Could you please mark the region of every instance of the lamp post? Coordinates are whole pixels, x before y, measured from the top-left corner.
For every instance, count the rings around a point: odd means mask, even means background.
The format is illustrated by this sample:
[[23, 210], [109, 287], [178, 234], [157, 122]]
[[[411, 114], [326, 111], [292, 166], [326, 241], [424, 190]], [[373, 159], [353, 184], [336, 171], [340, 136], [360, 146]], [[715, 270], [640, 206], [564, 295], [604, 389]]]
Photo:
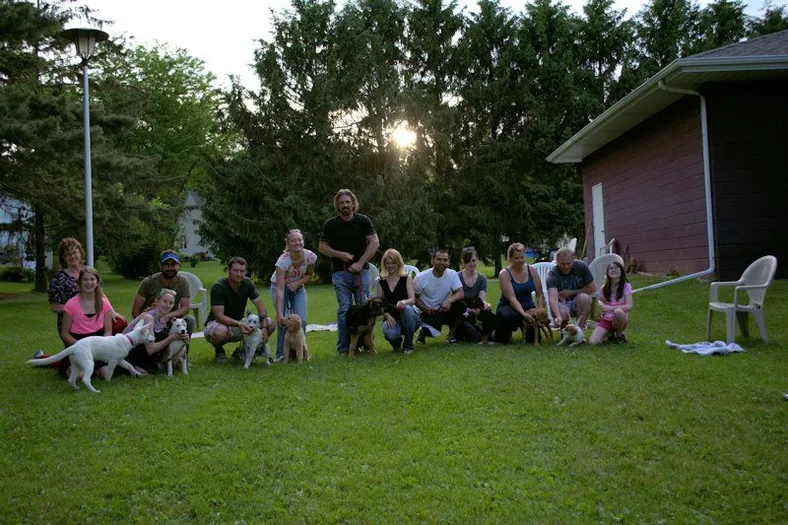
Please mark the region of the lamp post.
[[95, 28], [71, 28], [61, 33], [75, 43], [77, 55], [82, 58], [83, 76], [83, 103], [85, 186], [85, 214], [87, 262], [89, 266], [95, 266], [94, 255], [92, 199], [91, 147], [90, 129], [88, 61], [94, 55], [95, 44], [107, 40], [109, 35], [105, 32]]

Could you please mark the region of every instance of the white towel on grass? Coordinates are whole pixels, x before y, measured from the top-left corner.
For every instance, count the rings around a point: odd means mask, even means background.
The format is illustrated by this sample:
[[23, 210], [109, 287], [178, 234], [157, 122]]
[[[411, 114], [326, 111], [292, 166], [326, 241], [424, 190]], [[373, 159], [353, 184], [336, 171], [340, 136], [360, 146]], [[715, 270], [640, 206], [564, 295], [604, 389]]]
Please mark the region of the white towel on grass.
[[330, 331], [334, 332], [338, 330], [337, 323], [331, 323], [326, 325], [314, 324], [308, 324], [306, 328], [306, 332], [319, 331]]
[[666, 339], [667, 346], [679, 349], [685, 353], [695, 353], [701, 355], [728, 355], [734, 353], [738, 353], [746, 351], [742, 347], [735, 343], [731, 343], [727, 344], [722, 341], [709, 342], [705, 341], [691, 344], [676, 344]]

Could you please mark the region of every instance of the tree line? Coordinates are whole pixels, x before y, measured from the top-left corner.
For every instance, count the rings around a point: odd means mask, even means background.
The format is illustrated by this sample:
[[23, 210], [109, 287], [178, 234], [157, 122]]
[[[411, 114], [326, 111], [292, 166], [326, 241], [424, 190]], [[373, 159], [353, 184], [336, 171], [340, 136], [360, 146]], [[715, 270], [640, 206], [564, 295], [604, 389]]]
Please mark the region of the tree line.
[[[650, 0], [634, 16], [614, 9], [612, 0], [589, 0], [578, 15], [559, 1], [533, 0], [516, 13], [494, 1], [482, 0], [475, 11], [460, 10], [456, 2], [439, 1], [352, 0], [348, 2], [293, 0], [290, 9], [272, 13], [273, 32], [258, 42], [253, 66], [262, 87], [252, 91], [234, 80], [228, 90], [219, 89], [203, 63], [179, 48], [138, 46], [116, 39], [90, 64], [96, 252], [107, 256], [115, 269], [128, 276], [145, 274], [159, 249], [174, 245], [177, 219], [186, 191], [197, 190], [205, 200], [202, 236], [221, 258], [243, 253], [255, 271], [265, 275], [282, 249], [284, 232], [295, 226], [304, 231], [307, 244], [316, 247], [322, 223], [333, 214], [332, 196], [338, 188], [351, 188], [359, 197], [362, 212], [373, 216], [383, 247], [397, 247], [405, 257], [423, 265], [435, 246], [457, 253], [462, 246], [474, 245], [482, 258], [498, 262], [507, 238], [545, 250], [566, 234], [584, 239], [582, 184], [576, 167], [546, 163], [544, 157], [604, 110], [675, 59], [726, 44], [788, 28], [787, 7], [767, 5], [758, 18], [745, 16], [743, 2], [719, 0], [702, 8], [691, 0]], [[35, 209], [34, 233], [41, 263], [46, 242], [84, 231], [80, 70], [58, 33], [68, 21], [93, 17], [89, 8], [77, 10], [70, 1], [32, 2], [0, 0], [0, 194], [28, 201]], [[404, 124], [414, 133], [411, 144], [396, 143], [392, 132]]]

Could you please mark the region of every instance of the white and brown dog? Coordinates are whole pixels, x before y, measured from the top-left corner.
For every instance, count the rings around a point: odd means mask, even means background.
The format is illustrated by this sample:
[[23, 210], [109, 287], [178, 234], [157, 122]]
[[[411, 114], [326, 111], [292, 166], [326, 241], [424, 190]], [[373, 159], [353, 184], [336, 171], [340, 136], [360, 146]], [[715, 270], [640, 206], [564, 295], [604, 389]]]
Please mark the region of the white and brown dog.
[[145, 324], [139, 323], [130, 333], [111, 336], [91, 336], [80, 340], [61, 352], [46, 358], [28, 360], [27, 363], [36, 366], [48, 365], [60, 361], [66, 357], [70, 357], [71, 369], [68, 381], [74, 389], [78, 388], [76, 382], [80, 375], [83, 382], [90, 391], [96, 393], [101, 392], [92, 386], [91, 377], [94, 370], [94, 360], [107, 362], [107, 372], [105, 378], [107, 382], [111, 380], [115, 367], [119, 365], [134, 376], [141, 375], [130, 363], [125, 360], [130, 350], [135, 346], [142, 343], [151, 343], [155, 341], [152, 331], [152, 323]]
[[264, 363], [270, 366], [272, 363], [269, 349], [266, 345], [267, 341], [267, 331], [260, 329], [260, 319], [258, 315], [247, 312], [247, 315], [244, 320], [245, 324], [253, 329], [252, 331], [243, 335], [242, 353], [242, 357], [244, 361], [244, 368], [248, 369], [254, 361], [258, 351], [262, 346], [263, 350]]
[[585, 337], [582, 329], [576, 325], [569, 322], [562, 330], [562, 339], [558, 344], [559, 346], [564, 344], [569, 343], [569, 346], [576, 346], [585, 343]]
[[288, 363], [292, 352], [294, 352], [298, 363], [302, 363], [304, 360], [309, 361], [310, 357], [304, 332], [302, 328], [302, 322], [299, 316], [294, 313], [290, 313], [285, 317], [284, 324], [285, 333], [284, 340], [284, 362]]
[[[178, 339], [171, 342], [166, 349], [162, 352], [161, 361], [167, 364], [167, 375], [172, 377], [173, 369], [173, 362], [180, 364], [183, 375], [188, 375], [188, 358], [189, 342]], [[186, 320], [179, 318], [174, 318], [171, 323], [170, 334], [177, 334], [182, 335], [188, 333]]]

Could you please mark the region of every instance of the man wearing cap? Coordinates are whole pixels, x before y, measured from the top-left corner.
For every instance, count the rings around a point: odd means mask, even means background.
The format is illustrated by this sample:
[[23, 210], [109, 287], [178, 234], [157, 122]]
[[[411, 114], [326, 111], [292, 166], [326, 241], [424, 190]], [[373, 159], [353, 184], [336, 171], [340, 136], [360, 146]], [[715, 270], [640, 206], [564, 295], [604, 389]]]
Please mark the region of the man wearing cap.
[[182, 318], [186, 320], [188, 333], [192, 335], [196, 322], [194, 317], [189, 314], [191, 306], [190, 293], [188, 282], [185, 278], [179, 275], [180, 262], [178, 254], [170, 248], [161, 252], [159, 265], [161, 271], [145, 278], [140, 284], [132, 306], [132, 318], [136, 318], [141, 313], [152, 305], [159, 292], [163, 288], [174, 290], [176, 294], [176, 309], [161, 317], [161, 321], [166, 322], [173, 318]]

